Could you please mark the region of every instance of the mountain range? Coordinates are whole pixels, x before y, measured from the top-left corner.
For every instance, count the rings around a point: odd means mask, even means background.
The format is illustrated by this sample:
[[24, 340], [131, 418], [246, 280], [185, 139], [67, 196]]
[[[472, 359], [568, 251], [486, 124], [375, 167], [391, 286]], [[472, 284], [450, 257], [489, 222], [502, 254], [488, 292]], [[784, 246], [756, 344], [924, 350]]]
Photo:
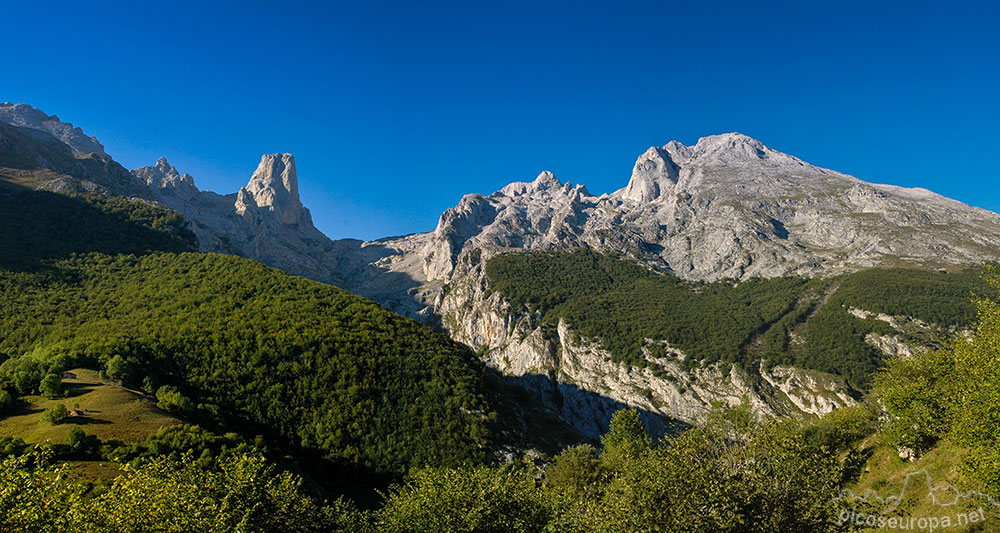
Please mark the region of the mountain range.
[[[623, 189], [597, 196], [546, 171], [530, 182], [514, 182], [489, 195], [469, 194], [441, 215], [437, 227], [424, 233], [366, 241], [329, 238], [317, 229], [300, 198], [294, 157], [290, 154], [265, 154], [247, 184], [231, 195], [198, 190], [194, 179], [160, 158], [153, 165], [129, 170], [114, 161], [96, 138], [29, 105], [0, 103], [0, 166], [6, 179], [32, 188], [70, 194], [101, 194], [161, 205], [183, 214], [202, 251], [239, 255], [364, 296], [397, 313], [431, 324], [478, 351], [482, 360], [536, 394], [591, 437], [604, 431], [611, 412], [624, 404], [641, 408], [653, 425], [661, 429], [672, 420], [699, 421], [716, 401], [734, 404], [746, 399], [763, 414], [821, 414], [856, 401], [855, 386], [842, 376], [786, 363], [773, 365], [760, 361], [740, 367], [717, 360], [692, 368], [684, 359], [702, 359], [662, 339], [642, 339], [643, 366], [620, 359], [601, 337], [582, 335], [578, 326], [562, 317], [546, 319], [538, 308], [512, 306], [510, 294], [495, 291], [488, 267], [495, 258], [512, 253], [569, 253], [583, 249], [624, 259], [660, 276], [679, 279], [696, 290], [707, 283], [741, 284], [758, 279], [805, 278], [832, 279], [877, 266], [949, 271], [1000, 258], [1000, 215], [928, 191], [873, 183], [810, 164], [739, 133], [707, 136], [690, 146], [673, 141], [640, 154]], [[894, 324], [898, 334], [867, 333], [865, 341], [887, 355], [912, 350], [905, 330], [920, 320], [873, 309], [849, 309], [854, 317]], [[813, 295], [799, 298], [820, 307], [838, 288], [836, 281]], [[651, 347], [661, 342], [672, 357], [661, 357]], [[795, 331], [788, 331], [786, 343], [795, 344]], [[924, 324], [927, 333], [941, 325]]]

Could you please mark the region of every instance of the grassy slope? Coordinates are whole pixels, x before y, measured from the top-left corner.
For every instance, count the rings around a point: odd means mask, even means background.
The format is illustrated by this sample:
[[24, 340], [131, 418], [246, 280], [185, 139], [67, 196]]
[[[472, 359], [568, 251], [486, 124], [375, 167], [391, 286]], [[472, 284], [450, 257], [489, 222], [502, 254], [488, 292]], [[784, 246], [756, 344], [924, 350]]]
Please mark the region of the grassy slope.
[[[895, 449], [878, 443], [876, 436], [862, 447], [868, 458], [857, 482], [848, 487], [856, 493], [861, 495], [870, 490], [883, 498], [900, 494], [906, 483], [906, 490], [898, 507], [885, 509], [885, 516], [914, 517], [951, 516], [951, 520], [957, 523], [957, 514], [970, 512], [982, 507], [987, 520], [978, 524], [971, 524], [965, 527], [954, 527], [945, 531], [1000, 531], [1000, 508], [993, 505], [988, 498], [971, 497], [961, 500], [956, 505], [938, 505], [927, 495], [928, 489], [924, 480], [929, 479], [933, 486], [948, 484], [963, 492], [976, 491], [977, 485], [962, 475], [960, 468], [963, 449], [945, 440], [913, 462], [904, 461], [899, 458]], [[923, 471], [927, 471], [927, 478], [922, 475]], [[910, 475], [910, 482], [905, 481]], [[999, 502], [1000, 498], [993, 498]]]
[[[105, 442], [115, 440], [125, 443], [141, 443], [161, 429], [183, 423], [179, 419], [157, 408], [154, 401], [137, 392], [111, 385], [106, 381], [100, 379], [97, 371], [79, 368], [71, 370], [78, 378], [63, 378], [64, 398], [50, 399], [39, 396], [22, 397], [17, 408], [11, 415], [0, 419], [0, 436], [19, 437], [29, 444], [49, 442], [57, 444], [64, 443], [71, 429], [77, 427]], [[85, 481], [94, 482], [99, 480], [110, 481], [121, 473], [120, 464], [103, 460], [67, 460], [71, 474]], [[83, 416], [69, 418], [61, 424], [54, 425], [41, 421], [44, 410], [60, 403], [86, 412]]]
[[[0, 436], [12, 436], [19, 437], [29, 444], [50, 441], [54, 443], [64, 443], [71, 428], [78, 427], [104, 441], [117, 440], [128, 443], [141, 442], [162, 428], [183, 422], [179, 419], [157, 408], [154, 401], [139, 393], [120, 387], [111, 385], [99, 379], [98, 372], [90, 369], [73, 369], [77, 379], [63, 379], [65, 397], [52, 399], [36, 396], [23, 397], [16, 411], [0, 421]], [[85, 412], [84, 416], [68, 418], [64, 423], [53, 425], [41, 421], [43, 412], [50, 407], [60, 403], [71, 409], [77, 406]]]

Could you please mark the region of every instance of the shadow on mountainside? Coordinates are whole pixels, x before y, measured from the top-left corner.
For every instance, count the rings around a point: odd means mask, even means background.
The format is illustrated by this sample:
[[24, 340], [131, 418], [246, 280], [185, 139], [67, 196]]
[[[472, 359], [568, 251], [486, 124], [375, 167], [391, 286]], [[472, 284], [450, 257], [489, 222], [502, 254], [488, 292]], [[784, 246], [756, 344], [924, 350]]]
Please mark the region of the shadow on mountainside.
[[426, 309], [426, 305], [417, 299], [417, 290], [423, 285], [407, 273], [377, 266], [396, 256], [402, 256], [401, 252], [380, 242], [367, 242], [356, 239], [341, 239], [336, 241], [336, 269], [343, 282], [336, 284], [349, 292], [359, 295], [375, 302], [389, 310], [418, 321], [440, 330], [440, 317]]
[[639, 412], [651, 436], [658, 439], [666, 435], [675, 435], [691, 426], [687, 423], [654, 412], [644, 408], [626, 404], [622, 402], [582, 388], [574, 384], [562, 383], [549, 376], [540, 374], [527, 374], [520, 376], [502, 376], [508, 384], [524, 389], [537, 401], [559, 414], [560, 418], [581, 433], [589, 440], [597, 442], [601, 436], [608, 431], [610, 421], [614, 413], [622, 409], [633, 409]]
[[142, 254], [158, 251], [180, 252], [194, 249], [194, 237], [187, 228], [180, 214], [146, 204], [118, 198], [67, 196], [51, 192], [35, 190], [10, 183], [0, 168], [0, 244], [0, 268], [20, 271], [35, 270], [42, 260], [64, 258], [76, 253]]

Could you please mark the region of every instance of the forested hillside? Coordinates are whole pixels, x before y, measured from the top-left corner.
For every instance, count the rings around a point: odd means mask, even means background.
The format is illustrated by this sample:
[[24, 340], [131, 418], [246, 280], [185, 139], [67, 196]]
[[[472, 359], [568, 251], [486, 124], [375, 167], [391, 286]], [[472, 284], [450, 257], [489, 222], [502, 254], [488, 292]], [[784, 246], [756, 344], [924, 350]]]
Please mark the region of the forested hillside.
[[402, 473], [412, 464], [456, 464], [481, 457], [490, 414], [482, 396], [482, 374], [472, 353], [429, 329], [390, 313], [370, 302], [325, 285], [289, 276], [248, 260], [221, 255], [156, 253], [140, 256], [90, 254], [56, 262], [46, 274], [5, 274], [0, 283], [7, 309], [0, 326], [6, 332], [0, 350], [26, 358], [6, 363], [2, 375], [11, 377], [34, 360], [63, 357], [98, 364], [132, 388], [173, 386], [222, 420], [246, 420], [297, 445], [322, 452], [328, 458], [348, 461], [384, 472]]
[[647, 346], [646, 339], [666, 342], [691, 356], [684, 363], [724, 361], [749, 367], [762, 359], [770, 363], [790, 364], [842, 375], [856, 388], [863, 390], [869, 385], [871, 373], [881, 366], [882, 354], [864, 340], [868, 333], [900, 334], [895, 328], [873, 316], [861, 318], [850, 312], [854, 309], [914, 318], [942, 328], [941, 338], [919, 339], [925, 342], [937, 342], [946, 337], [947, 328], [968, 328], [976, 315], [970, 296], [990, 292], [976, 268], [954, 273], [907, 269], [872, 269], [828, 279], [783, 278], [705, 283], [683, 281], [668, 273], [657, 273], [626, 260], [585, 250], [571, 253], [535, 253], [503, 254], [492, 259], [486, 266], [490, 289], [503, 293], [515, 311], [538, 312], [551, 324], [562, 318], [584, 337], [598, 338], [616, 359], [643, 366], [652, 364], [641, 355], [643, 346], [662, 356], [657, 345]]
[[98, 368], [127, 387], [169, 397], [165, 404], [185, 417], [222, 430], [235, 429], [250, 436], [261, 434], [310, 457], [377, 475], [398, 476], [413, 466], [460, 464], [485, 460], [494, 413], [488, 399], [487, 373], [470, 350], [425, 327], [339, 289], [286, 274], [251, 261], [230, 256], [186, 252], [193, 240], [178, 214], [142, 203], [98, 197], [64, 196], [3, 183], [0, 192], [0, 219], [5, 237], [0, 274], [0, 389], [14, 409], [19, 396], [42, 393], [45, 377], [78, 365]]

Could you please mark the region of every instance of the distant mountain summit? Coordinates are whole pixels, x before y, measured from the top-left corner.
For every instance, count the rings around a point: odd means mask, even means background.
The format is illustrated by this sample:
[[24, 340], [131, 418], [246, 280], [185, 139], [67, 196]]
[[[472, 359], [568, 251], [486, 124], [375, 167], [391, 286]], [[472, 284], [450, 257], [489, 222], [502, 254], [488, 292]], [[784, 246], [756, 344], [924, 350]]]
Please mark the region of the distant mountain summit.
[[6, 102], [0, 104], [0, 121], [19, 127], [23, 127], [45, 132], [50, 134], [64, 143], [72, 149], [76, 155], [85, 155], [89, 153], [105, 154], [104, 147], [95, 137], [88, 136], [79, 128], [69, 123], [64, 123], [55, 115], [48, 115], [38, 109], [26, 104], [15, 104]]
[[159, 157], [154, 166], [141, 167], [132, 171], [133, 175], [144, 182], [156, 196], [175, 196], [186, 201], [190, 201], [201, 192], [195, 185], [193, 177], [188, 174], [181, 174], [163, 157]]
[[338, 283], [337, 261], [332, 259], [330, 253], [337, 246], [314, 227], [309, 211], [300, 202], [294, 157], [290, 154], [264, 154], [257, 168], [248, 181], [237, 193], [222, 195], [209, 191], [200, 191], [190, 175], [181, 173], [163, 158], [158, 159], [155, 165], [135, 169], [131, 174], [147, 186], [154, 201], [181, 212], [191, 222], [202, 251], [227, 253], [251, 258], [294, 274], [330, 283]]
[[636, 160], [627, 186], [610, 194], [595, 197], [582, 188], [563, 184], [548, 172], [531, 183], [514, 183], [488, 196], [470, 195], [444, 214], [423, 250], [427, 266], [418, 275], [428, 279], [446, 279], [459, 260], [459, 251], [469, 249], [570, 249], [585, 247], [622, 254], [687, 279], [712, 280], [722, 278], [772, 277], [791, 274], [824, 275], [881, 265], [900, 264], [928, 267], [964, 265], [998, 257], [1000, 242], [1000, 215], [951, 200], [929, 191], [868, 183], [844, 174], [814, 166], [742, 134], [732, 133], [701, 138], [693, 147], [673, 141], [661, 147], [651, 147]]
[[44, 169], [50, 172], [33, 174], [32, 186], [69, 192], [98, 192], [155, 201], [183, 213], [190, 221], [203, 250], [239, 254], [318, 280], [337, 283], [412, 316], [435, 316], [448, 286], [469, 273], [465, 256], [483, 258], [506, 251], [591, 249], [623, 255], [653, 268], [692, 280], [834, 274], [878, 265], [909, 265], [932, 268], [971, 264], [1000, 258], [1000, 215], [918, 189], [875, 184], [812, 165], [738, 132], [707, 136], [690, 146], [674, 141], [647, 150], [636, 159], [629, 180], [622, 189], [595, 197], [585, 186], [562, 182], [547, 170], [530, 182], [514, 182], [489, 195], [471, 194], [443, 213], [434, 231], [367, 243], [351, 240], [331, 241], [314, 227], [309, 212], [300, 199], [294, 157], [290, 154], [265, 154], [245, 186], [226, 196], [197, 189], [193, 176], [178, 171], [163, 158], [129, 173], [104, 153], [103, 145], [74, 126], [25, 104], [0, 104], [0, 165], [24, 170]]
[[284, 225], [297, 225], [302, 224], [312, 226], [311, 218], [307, 209], [300, 202], [294, 157], [290, 154], [265, 154], [247, 185], [239, 190], [237, 197], [237, 212], [242, 215], [255, 208], [265, 210], [271, 213]]
[[[366, 243], [359, 248], [375, 255], [348, 264], [365, 264], [366, 270], [341, 270], [347, 288], [403, 313], [438, 321], [454, 338], [473, 347], [489, 365], [516, 379], [586, 433], [599, 435], [609, 414], [621, 405], [636, 406], [654, 413], [693, 422], [705, 416], [714, 401], [734, 405], [745, 399], [761, 414], [822, 413], [853, 403], [851, 392], [837, 376], [786, 367], [738, 369], [721, 363], [688, 370], [679, 362], [698, 355], [677, 352], [677, 357], [656, 360], [660, 373], [614, 361], [600, 339], [584, 339], [572, 325], [561, 320], [555, 330], [539, 315], [513, 305], [492, 287], [485, 268], [499, 254], [588, 249], [626, 258], [658, 272], [696, 281], [794, 276], [823, 277], [879, 266], [909, 266], [933, 269], [957, 267], [1000, 258], [1000, 215], [923, 190], [875, 184], [810, 164], [739, 133], [704, 137], [691, 147], [675, 141], [646, 150], [636, 161], [624, 188], [598, 197], [545, 171], [531, 182], [514, 182], [489, 195], [470, 194], [442, 214], [435, 231]], [[898, 338], [866, 338], [862, 341], [883, 352], [890, 346], [905, 346]]]

